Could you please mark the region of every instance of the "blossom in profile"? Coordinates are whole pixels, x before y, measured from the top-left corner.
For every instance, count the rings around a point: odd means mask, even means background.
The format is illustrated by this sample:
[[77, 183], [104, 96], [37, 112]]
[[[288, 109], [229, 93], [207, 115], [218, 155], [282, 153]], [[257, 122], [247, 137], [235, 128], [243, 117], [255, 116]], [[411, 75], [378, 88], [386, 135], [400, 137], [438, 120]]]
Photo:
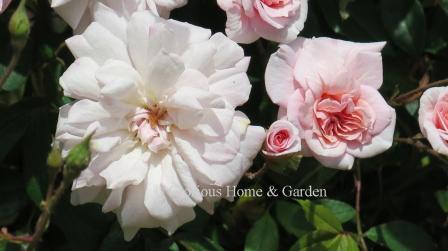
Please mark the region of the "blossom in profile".
[[[141, 11], [133, 14], [125, 26], [104, 25], [100, 22], [94, 22], [81, 34], [68, 39], [66, 43], [76, 59], [59, 80], [65, 95], [78, 100], [60, 108], [56, 139], [63, 143], [64, 153], [94, 131], [91, 142], [92, 160], [89, 165], [73, 183], [72, 203], [76, 205], [91, 202], [101, 203], [104, 212], [115, 212], [127, 240], [131, 239], [139, 229], [161, 227], [171, 234], [181, 225], [195, 218], [194, 208], [197, 204], [208, 212], [213, 213], [214, 203], [226, 195], [212, 197], [202, 193], [201, 189], [215, 189], [236, 185], [249, 167], [262, 146], [265, 136], [264, 128], [251, 126], [249, 119], [235, 108], [248, 101], [251, 86], [246, 73], [249, 62], [241, 47], [220, 33], [212, 35], [210, 31], [187, 23], [161, 19], [148, 11]], [[123, 22], [118, 16], [114, 16], [111, 22]]]
[[0, 0], [0, 14], [4, 12], [11, 2], [11, 0]]
[[434, 150], [444, 155], [448, 155], [448, 87], [434, 87], [425, 91], [420, 100], [419, 117], [419, 123], [422, 134], [426, 137]]
[[266, 87], [269, 95], [273, 102], [280, 106], [279, 112], [294, 124], [301, 128], [303, 152], [316, 158], [325, 166], [342, 169], [351, 169], [355, 158], [366, 158], [374, 156], [390, 148], [393, 142], [396, 115], [394, 109], [389, 106], [378, 91], [382, 84], [383, 79], [382, 58], [380, 51], [386, 43], [357, 43], [327, 38], [315, 38], [311, 39], [299, 38], [291, 43], [281, 45], [279, 50], [270, 57], [266, 72]]
[[111, 0], [51, 0], [51, 6], [72, 28], [75, 32], [77, 34], [81, 33], [94, 19], [98, 19], [100, 17], [94, 17], [99, 13], [96, 9], [102, 9], [103, 14], [102, 19], [111, 19], [116, 18], [121, 19], [121, 25], [123, 25], [130, 17], [134, 12], [142, 10], [149, 10], [156, 15], [166, 18], [168, 17], [171, 10], [184, 6], [188, 0], [127, 0], [123, 1]]
[[298, 128], [290, 122], [286, 120], [281, 119], [276, 121], [272, 124], [268, 130], [263, 150], [263, 154], [269, 157], [276, 157], [288, 155], [292, 154], [297, 153], [301, 150], [301, 141]]
[[308, 7], [307, 0], [217, 0], [220, 8], [226, 11], [227, 18], [226, 27], [226, 34], [233, 40], [239, 43], [252, 43], [261, 37], [272, 41], [285, 43], [294, 40], [303, 28], [307, 17]]

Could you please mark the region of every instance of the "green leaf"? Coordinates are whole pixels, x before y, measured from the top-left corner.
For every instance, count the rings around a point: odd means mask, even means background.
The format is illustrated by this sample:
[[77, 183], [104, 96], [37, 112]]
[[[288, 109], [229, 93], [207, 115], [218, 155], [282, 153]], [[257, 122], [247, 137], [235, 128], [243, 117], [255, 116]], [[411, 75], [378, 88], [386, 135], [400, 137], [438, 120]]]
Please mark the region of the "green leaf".
[[322, 199], [314, 201], [317, 204], [319, 204], [324, 206], [332, 211], [337, 218], [341, 223], [344, 223], [351, 220], [355, 217], [355, 209], [350, 205], [344, 202], [330, 199]]
[[310, 223], [314, 225], [317, 230], [320, 230], [332, 232], [339, 232], [343, 231], [342, 226], [335, 214], [329, 209], [322, 205], [316, 204], [308, 200], [297, 200], [300, 205], [305, 212], [305, 216]]
[[405, 107], [408, 112], [411, 116], [415, 116], [417, 113], [419, 105], [419, 101], [417, 100], [414, 101], [409, 103], [405, 105]]
[[445, 213], [448, 213], [448, 191], [444, 190], [440, 190], [435, 193], [436, 198], [440, 206]]
[[275, 214], [277, 219], [280, 224], [287, 232], [296, 236], [296, 237], [300, 237], [305, 234], [313, 230], [315, 228], [305, 219], [305, 213], [301, 207], [295, 203], [292, 203], [284, 201], [277, 201], [275, 207]]
[[[27, 77], [15, 71], [13, 71], [9, 76], [2, 88], [3, 90], [8, 91], [13, 91], [18, 89], [25, 85], [27, 81]], [[6, 67], [5, 66], [0, 64], [0, 75], [1, 77], [4, 73]]]
[[6, 251], [7, 246], [7, 242], [3, 240], [0, 239], [0, 251]]
[[415, 56], [420, 54], [424, 50], [426, 31], [425, 18], [422, 6], [419, 0], [381, 0], [382, 19], [385, 26], [387, 28], [395, 43], [399, 47], [410, 54]]
[[278, 245], [279, 237], [277, 225], [268, 212], [266, 212], [263, 217], [256, 221], [252, 228], [250, 230], [246, 238], [244, 250], [247, 251], [273, 251], [278, 249]]
[[38, 181], [36, 177], [32, 176], [29, 180], [26, 187], [26, 191], [28, 195], [35, 204], [39, 207], [43, 198], [42, 192]]
[[328, 249], [334, 240], [334, 239], [338, 237], [336, 233], [318, 230], [311, 232], [303, 236], [288, 250], [293, 251], [317, 251], [328, 250]]
[[393, 251], [423, 251], [421, 250], [429, 251], [434, 250], [434, 246], [431, 238], [426, 232], [419, 227], [411, 223], [406, 222], [402, 221], [394, 221], [373, 227], [365, 233], [366, 237], [376, 243], [383, 245], [387, 247]]
[[442, 8], [446, 14], [447, 16], [448, 14], [448, 0], [440, 0], [439, 2]]
[[295, 155], [293, 156], [289, 156], [282, 158], [277, 159], [267, 162], [268, 168], [273, 171], [282, 174], [286, 174], [291, 171], [296, 171], [299, 167], [301, 162], [302, 156], [300, 155]]
[[349, 234], [341, 234], [343, 235], [339, 235], [340, 241], [337, 251], [359, 251], [358, 245], [356, 240]]
[[325, 250], [336, 251], [360, 251], [355, 240], [350, 234], [346, 233], [337, 234], [335, 233], [318, 230], [316, 230], [300, 238], [289, 250], [292, 251], [321, 251]]
[[220, 245], [209, 239], [205, 237], [201, 236], [182, 235], [182, 237], [180, 237], [178, 241], [186, 250], [191, 251], [224, 251], [224, 250]]

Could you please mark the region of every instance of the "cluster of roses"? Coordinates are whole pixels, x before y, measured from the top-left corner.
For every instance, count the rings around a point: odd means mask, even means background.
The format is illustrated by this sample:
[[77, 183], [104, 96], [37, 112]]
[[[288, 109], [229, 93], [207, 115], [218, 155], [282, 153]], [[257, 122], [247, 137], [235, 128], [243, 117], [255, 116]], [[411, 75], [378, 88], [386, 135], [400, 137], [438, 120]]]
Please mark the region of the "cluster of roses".
[[[355, 158], [367, 158], [385, 151], [392, 145], [396, 118], [395, 110], [390, 107], [378, 91], [383, 81], [381, 50], [386, 43], [356, 43], [327, 38], [296, 38], [304, 25], [307, 13], [307, 0], [217, 0], [219, 5], [227, 14], [226, 34], [211, 34], [210, 30], [166, 18], [171, 10], [186, 4], [186, 0], [52, 0], [52, 7], [73, 28], [76, 35], [68, 39], [66, 43], [76, 59], [59, 80], [65, 94], [79, 101], [61, 107], [56, 135], [65, 153], [85, 137], [95, 131], [92, 141], [92, 162], [73, 183], [72, 203], [77, 204], [92, 202], [102, 203], [104, 212], [115, 212], [127, 239], [131, 239], [141, 228], [163, 227], [170, 233], [195, 217], [194, 209], [196, 205], [213, 214], [213, 204], [225, 196], [209, 196], [201, 193], [201, 189], [212, 189], [236, 185], [247, 170], [264, 144], [263, 154], [270, 157], [294, 154], [313, 156], [325, 166], [342, 169], [351, 169]], [[273, 102], [279, 106], [278, 120], [266, 132], [262, 127], [251, 126], [248, 117], [235, 109], [248, 100], [251, 87], [246, 71], [250, 60], [237, 43], [251, 43], [261, 37], [281, 43], [279, 50], [270, 57], [265, 74], [266, 89]], [[448, 91], [444, 88], [433, 88], [425, 93], [421, 101], [420, 120], [422, 131], [436, 150], [448, 154]], [[2, 11], [8, 1], [0, 1]]]

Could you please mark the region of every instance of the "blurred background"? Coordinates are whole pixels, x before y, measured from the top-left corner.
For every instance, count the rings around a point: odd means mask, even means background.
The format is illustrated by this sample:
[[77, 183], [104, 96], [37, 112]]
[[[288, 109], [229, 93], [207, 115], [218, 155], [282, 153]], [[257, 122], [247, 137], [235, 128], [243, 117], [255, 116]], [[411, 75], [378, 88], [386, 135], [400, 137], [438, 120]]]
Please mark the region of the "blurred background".
[[[69, 204], [70, 191], [66, 192], [52, 215], [49, 227], [38, 250], [47, 251], [65, 251], [198, 250], [359, 250], [356, 244], [355, 195], [353, 172], [324, 168], [314, 159], [304, 158], [273, 166], [262, 176], [253, 180], [242, 178], [239, 188], [263, 188], [266, 192], [269, 186], [281, 187], [287, 185], [299, 188], [313, 187], [326, 189], [328, 198], [312, 201], [313, 208], [305, 201], [297, 202], [289, 198], [240, 198], [233, 202], [223, 201], [216, 205], [215, 215], [209, 215], [198, 208], [196, 220], [185, 225], [170, 237], [158, 229], [143, 230], [130, 242], [125, 241], [114, 214], [102, 214], [100, 205], [92, 204], [74, 207]], [[29, 40], [18, 65], [0, 91], [0, 226], [17, 235], [31, 233], [40, 212], [40, 205], [48, 186], [48, 169], [46, 162], [57, 120], [58, 107], [73, 100], [63, 96], [57, 80], [74, 59], [64, 45], [64, 40], [71, 36], [71, 30], [51, 9], [47, 0], [30, 0], [27, 4], [28, 14], [33, 25]], [[448, 78], [448, 0], [309, 0], [308, 18], [301, 36], [308, 37], [330, 37], [358, 42], [388, 41], [383, 53], [384, 82], [380, 91], [386, 100], [434, 81]], [[361, 219], [369, 250], [448, 250], [448, 163], [443, 157], [430, 155], [426, 149], [396, 142], [389, 151], [376, 157], [357, 162], [362, 171]], [[264, 85], [264, 73], [268, 57], [277, 50], [277, 44], [261, 40], [256, 43], [243, 46], [246, 54], [252, 58], [248, 74], [253, 85], [250, 100], [241, 108], [254, 124], [267, 127], [276, 119], [277, 109], [268, 98]], [[226, 16], [218, 7], [215, 0], [189, 0], [189, 4], [172, 12], [170, 17], [220, 32], [224, 31]], [[408, 138], [420, 133], [417, 120], [418, 100], [404, 104], [396, 104], [397, 118], [396, 137]], [[8, 29], [8, 22], [19, 1], [14, 1], [0, 17], [0, 76], [8, 64], [12, 54]], [[323, 227], [316, 222], [316, 218], [336, 220], [332, 224], [343, 229], [336, 234], [318, 240], [304, 238]], [[7, 242], [0, 240], [0, 251], [23, 250], [24, 245]], [[259, 156], [250, 171], [261, 169], [264, 160]]]

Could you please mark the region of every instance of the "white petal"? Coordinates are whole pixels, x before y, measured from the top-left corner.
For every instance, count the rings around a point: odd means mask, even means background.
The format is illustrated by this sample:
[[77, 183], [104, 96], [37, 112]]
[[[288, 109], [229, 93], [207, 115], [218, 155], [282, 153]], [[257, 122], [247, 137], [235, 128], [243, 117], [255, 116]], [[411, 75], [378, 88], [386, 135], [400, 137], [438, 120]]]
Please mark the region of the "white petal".
[[234, 114], [234, 110], [230, 109], [207, 109], [204, 111], [204, 115], [200, 124], [196, 126], [196, 129], [202, 133], [208, 136], [214, 137], [227, 135], [231, 127], [233, 120]]
[[77, 189], [72, 191], [71, 196], [71, 204], [76, 205], [82, 205], [82, 204], [94, 202], [99, 203], [103, 203], [104, 201], [107, 197], [108, 193], [106, 189], [102, 186], [92, 186], [90, 187], [85, 187]]
[[254, 42], [260, 38], [260, 37], [254, 30], [249, 21], [247, 17], [243, 16], [244, 14], [242, 8], [238, 5], [234, 5], [234, 7], [227, 10], [226, 13], [227, 15], [226, 28], [225, 30], [228, 37], [238, 43], [250, 44]]
[[139, 228], [152, 228], [160, 226], [159, 221], [151, 216], [142, 202], [144, 201], [146, 194], [146, 190], [148, 183], [146, 179], [137, 186], [130, 186], [125, 190], [122, 203], [122, 207], [117, 212], [118, 219], [124, 231], [126, 240], [132, 239], [137, 232]]
[[244, 58], [244, 50], [237, 44], [221, 33], [216, 33], [210, 38], [210, 42], [214, 43], [216, 47], [217, 52], [213, 59], [214, 59], [214, 65], [216, 69], [225, 69], [233, 67], [237, 63]]
[[122, 189], [117, 189], [111, 190], [111, 191], [108, 197], [104, 203], [101, 211], [105, 213], [110, 212], [120, 207], [121, 203], [122, 203], [123, 193], [125, 189], [126, 188], [120, 188]]
[[142, 88], [142, 80], [139, 74], [132, 67], [132, 66], [124, 62], [116, 60], [108, 60], [96, 73], [96, 77], [102, 87], [101, 94], [106, 97], [114, 99], [122, 100], [130, 104], [140, 105], [144, 102], [140, 95], [140, 91]]
[[95, 72], [98, 68], [98, 64], [89, 58], [84, 57], [76, 59], [74, 63], [69, 66], [69, 67], [60, 78], [60, 84], [64, 90], [64, 95], [77, 99], [87, 98], [88, 99], [96, 100], [99, 98], [99, 94], [100, 90], [97, 82], [95, 78]]
[[86, 11], [88, 6], [88, 0], [65, 1], [57, 1], [53, 0], [51, 6], [51, 7], [55, 9], [56, 12], [74, 29], [78, 26], [80, 22], [82, 17]]
[[143, 179], [145, 179], [148, 171], [148, 164], [145, 158], [147, 158], [140, 148], [136, 148], [129, 153], [122, 156], [119, 160], [112, 163], [104, 170], [99, 174], [106, 180], [108, 189], [115, 189], [125, 187], [129, 185], [137, 185], [142, 182]]
[[162, 95], [173, 86], [175, 85], [179, 77], [184, 71], [185, 67], [182, 61], [179, 57], [174, 54], [170, 54], [164, 50], [162, 50], [152, 59], [151, 63], [148, 67], [147, 74], [145, 78], [146, 83], [146, 91], [149, 97], [159, 97]]
[[162, 184], [161, 184], [163, 177], [162, 173], [163, 163], [165, 156], [157, 156], [153, 155], [149, 162], [150, 166], [147, 183], [148, 183], [145, 198], [144, 203], [150, 215], [155, 218], [159, 220], [167, 220], [175, 216], [174, 204], [172, 206], [167, 196], [162, 189]]
[[115, 59], [130, 63], [130, 60], [127, 53], [127, 48], [123, 41], [122, 41], [108, 30], [98, 23], [94, 22], [88, 27], [82, 35], [77, 35], [66, 40], [67, 45], [76, 58], [85, 57], [89, 57], [95, 61], [99, 66], [109, 59]]
[[[126, 17], [122, 17], [118, 16], [117, 10], [111, 8], [100, 2], [95, 2], [93, 8], [92, 12], [94, 17], [94, 20], [99, 23], [106, 28], [113, 34], [119, 38], [124, 42], [128, 41], [127, 40], [127, 36], [126, 32], [127, 26], [127, 22]], [[127, 2], [132, 2], [131, 0]]]
[[249, 79], [246, 73], [247, 69], [247, 66], [249, 62], [249, 58], [244, 58], [233, 68], [218, 71], [210, 77], [210, 91], [215, 94], [226, 98], [229, 103], [234, 107], [240, 106], [247, 102], [252, 87], [250, 83]]
[[196, 203], [200, 203], [202, 200], [202, 196], [194, 179], [190, 170], [190, 169], [183, 159], [181, 158], [179, 154], [176, 153], [172, 155], [174, 167], [177, 174], [185, 189], [190, 196]]
[[164, 192], [168, 197], [176, 206], [183, 207], [193, 207], [197, 204], [190, 198], [185, 189], [180, 182], [178, 175], [173, 168], [173, 164], [174, 164], [170, 155], [167, 155], [162, 162], [162, 180], [161, 185]]

